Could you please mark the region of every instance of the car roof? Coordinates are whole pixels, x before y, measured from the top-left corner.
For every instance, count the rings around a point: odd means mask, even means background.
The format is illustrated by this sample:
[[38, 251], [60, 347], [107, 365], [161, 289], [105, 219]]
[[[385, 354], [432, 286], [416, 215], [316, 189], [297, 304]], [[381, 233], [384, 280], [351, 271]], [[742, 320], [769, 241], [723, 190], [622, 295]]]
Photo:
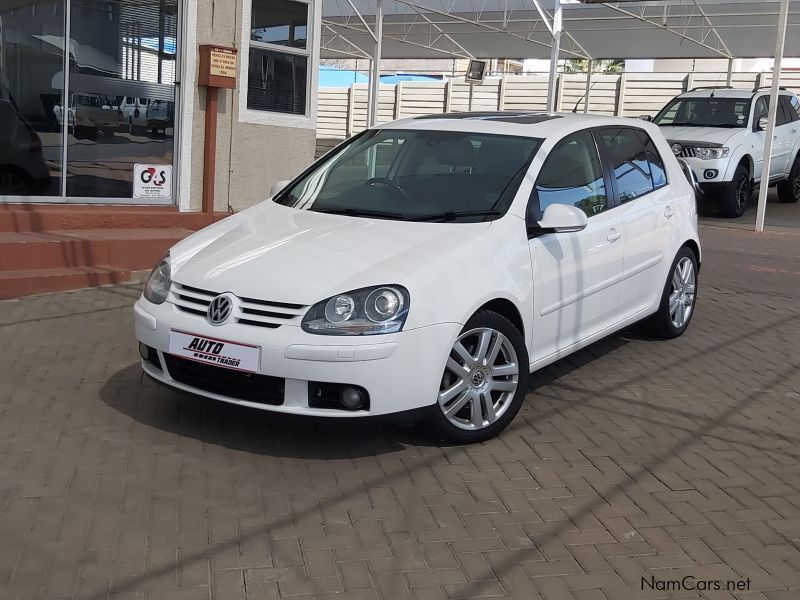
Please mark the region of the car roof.
[[413, 117], [375, 126], [374, 129], [406, 129], [440, 131], [458, 131], [538, 138], [562, 137], [572, 132], [594, 127], [619, 126], [635, 127], [646, 130], [650, 133], [659, 129], [655, 126], [642, 120], [578, 113], [555, 113], [528, 111], [493, 111], [491, 112], [469, 112], [436, 114]]

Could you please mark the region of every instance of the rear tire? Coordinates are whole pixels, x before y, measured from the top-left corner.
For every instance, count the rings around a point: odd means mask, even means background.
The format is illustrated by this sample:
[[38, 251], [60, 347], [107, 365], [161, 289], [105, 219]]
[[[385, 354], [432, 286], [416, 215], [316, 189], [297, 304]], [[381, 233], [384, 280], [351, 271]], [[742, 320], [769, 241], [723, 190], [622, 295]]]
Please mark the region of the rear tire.
[[800, 154], [795, 160], [787, 180], [780, 182], [777, 186], [779, 200], [783, 203], [797, 203], [800, 199]]
[[753, 186], [751, 177], [748, 169], [744, 164], [740, 164], [735, 171], [733, 179], [728, 185], [726, 189], [716, 199], [720, 216], [727, 218], [738, 218], [742, 216], [746, 209], [753, 192]]
[[671, 266], [662, 294], [658, 311], [643, 323], [645, 330], [653, 336], [663, 339], [673, 339], [682, 335], [688, 327], [694, 312], [696, 304], [698, 279], [698, 269], [697, 258], [692, 250], [687, 247], [682, 247], [676, 256]]
[[477, 443], [495, 437], [514, 419], [524, 400], [529, 377], [529, 364], [526, 346], [522, 334], [511, 321], [493, 311], [481, 310], [470, 318], [450, 351], [435, 405], [430, 408], [430, 423], [438, 436], [448, 441], [461, 444]]

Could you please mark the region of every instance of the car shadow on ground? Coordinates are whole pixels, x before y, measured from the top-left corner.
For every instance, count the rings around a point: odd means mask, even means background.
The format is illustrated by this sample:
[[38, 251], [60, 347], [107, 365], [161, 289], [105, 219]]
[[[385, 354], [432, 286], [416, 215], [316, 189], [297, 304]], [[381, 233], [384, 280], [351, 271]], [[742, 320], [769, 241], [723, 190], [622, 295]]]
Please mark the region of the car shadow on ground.
[[[408, 446], [445, 448], [455, 446], [439, 438], [420, 421], [424, 415], [359, 418], [334, 418], [299, 416], [255, 409], [217, 401], [164, 388], [149, 379], [137, 362], [120, 370], [110, 377], [100, 391], [101, 398], [106, 405], [140, 423], [164, 431], [248, 453], [303, 459], [343, 459], [386, 454], [403, 450]], [[551, 384], [559, 378], [625, 345], [635, 333], [624, 332], [598, 342], [532, 375], [525, 403], [535, 403], [537, 389]], [[545, 419], [550, 411], [534, 412], [536, 419]]]

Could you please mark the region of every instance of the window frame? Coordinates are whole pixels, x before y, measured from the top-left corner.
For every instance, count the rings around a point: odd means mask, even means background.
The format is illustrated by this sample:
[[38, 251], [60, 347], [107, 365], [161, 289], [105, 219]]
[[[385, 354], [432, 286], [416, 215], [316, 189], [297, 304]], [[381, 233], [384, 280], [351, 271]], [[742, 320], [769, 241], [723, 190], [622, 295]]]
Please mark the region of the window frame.
[[[629, 205], [634, 202], [658, 191], [662, 190], [670, 185], [670, 180], [667, 165], [655, 142], [646, 130], [625, 124], [625, 125], [610, 125], [593, 128], [594, 133], [598, 147], [600, 151], [602, 161], [606, 167], [612, 182], [613, 198], [613, 208]], [[613, 161], [607, 153], [608, 152], [599, 136], [601, 130], [615, 130], [617, 129], [628, 129], [635, 132], [644, 134], [652, 143], [664, 167], [665, 184], [657, 187], [654, 185], [652, 190], [624, 202], [621, 200], [617, 183], [617, 179], [614, 173]], [[646, 154], [647, 150], [643, 145]]]
[[[526, 207], [526, 221], [530, 216], [537, 224], [543, 217], [537, 189], [540, 178], [549, 158], [560, 145], [570, 138], [587, 132], [592, 140], [597, 154], [603, 176], [606, 193], [606, 200], [607, 208], [603, 211], [586, 217], [590, 219], [605, 214], [618, 206], [615, 188], [611, 187], [612, 182], [607, 162], [602, 153], [596, 133], [597, 127], [590, 127], [569, 132], [554, 143], [543, 160], [531, 189]], [[535, 210], [531, 211], [532, 206]]]
[[[259, 41], [250, 39], [252, 22], [253, 0], [244, 3], [241, 20], [242, 34], [242, 44], [239, 63], [239, 83], [237, 87], [239, 109], [238, 120], [244, 123], [308, 129], [316, 129], [317, 109], [318, 69], [314, 67], [319, 64], [319, 44], [315, 36], [319, 30], [321, 14], [320, 0], [288, 0], [307, 6], [306, 48], [298, 48], [290, 46]], [[296, 114], [251, 108], [247, 105], [249, 77], [249, 60], [251, 47], [281, 54], [305, 57], [307, 61], [306, 72], [305, 114]]]

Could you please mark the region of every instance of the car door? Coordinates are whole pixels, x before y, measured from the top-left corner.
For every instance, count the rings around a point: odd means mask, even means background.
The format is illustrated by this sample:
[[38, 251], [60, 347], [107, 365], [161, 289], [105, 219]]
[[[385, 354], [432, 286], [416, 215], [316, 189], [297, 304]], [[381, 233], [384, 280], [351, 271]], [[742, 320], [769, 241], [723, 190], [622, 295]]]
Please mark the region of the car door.
[[[786, 115], [779, 103], [776, 120], [776, 125], [773, 135], [772, 160], [769, 179], [780, 177], [786, 173], [788, 160], [789, 129]], [[764, 95], [755, 100], [754, 111], [753, 130], [756, 138], [754, 159], [756, 164], [756, 175], [760, 174], [763, 180], [763, 170], [764, 148], [766, 137], [766, 131], [761, 129], [759, 125], [760, 119], [768, 117], [770, 102], [770, 96]]]
[[602, 166], [595, 138], [590, 130], [569, 135], [554, 146], [540, 169], [528, 207], [528, 223], [537, 223], [550, 204], [565, 204], [581, 208], [588, 216], [588, 226], [581, 231], [566, 233], [547, 233], [531, 228], [529, 245], [534, 283], [534, 321], [532, 362], [540, 361], [560, 352], [564, 353], [581, 341], [611, 326], [616, 322], [620, 293], [619, 281], [623, 266], [622, 224], [619, 211], [612, 209], [609, 175]]
[[624, 241], [623, 266], [619, 313], [620, 319], [624, 319], [646, 310], [660, 294], [664, 283], [664, 262], [673, 258], [665, 255], [665, 249], [669, 248], [676, 209], [672, 205], [663, 162], [654, 143], [646, 132], [638, 128], [622, 127], [610, 127], [597, 130], [598, 145], [612, 171], [612, 182], [622, 221], [622, 230]]
[[794, 162], [793, 160], [797, 154], [798, 147], [800, 144], [800, 126], [800, 103], [795, 95], [781, 95], [781, 101], [786, 119], [786, 125], [784, 126], [786, 153], [786, 161], [785, 174], [790, 172]]

